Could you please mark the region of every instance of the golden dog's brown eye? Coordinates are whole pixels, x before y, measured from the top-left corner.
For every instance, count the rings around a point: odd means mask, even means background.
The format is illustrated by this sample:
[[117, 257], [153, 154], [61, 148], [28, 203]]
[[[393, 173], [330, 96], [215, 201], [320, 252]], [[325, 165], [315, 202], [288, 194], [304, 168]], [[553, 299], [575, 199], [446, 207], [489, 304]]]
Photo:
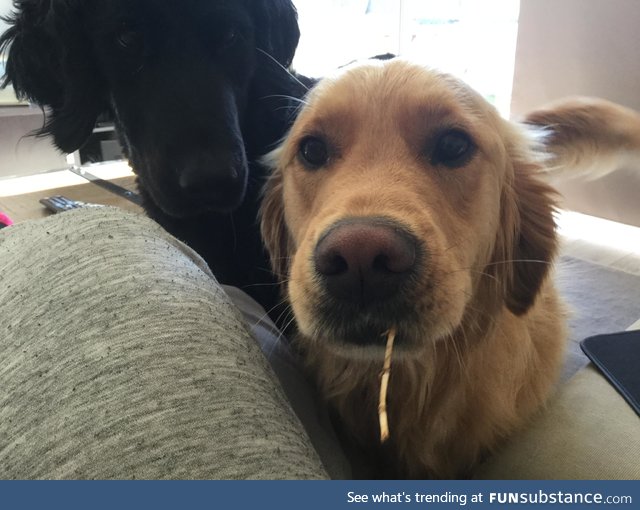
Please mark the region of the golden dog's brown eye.
[[299, 155], [303, 163], [308, 167], [314, 169], [325, 165], [328, 161], [329, 157], [329, 153], [327, 145], [323, 139], [313, 136], [308, 136], [301, 141], [299, 148]]
[[440, 164], [450, 168], [457, 168], [466, 164], [471, 158], [475, 152], [475, 146], [469, 135], [463, 131], [457, 129], [448, 131], [440, 135], [436, 142], [431, 158], [432, 164], [436, 165]]

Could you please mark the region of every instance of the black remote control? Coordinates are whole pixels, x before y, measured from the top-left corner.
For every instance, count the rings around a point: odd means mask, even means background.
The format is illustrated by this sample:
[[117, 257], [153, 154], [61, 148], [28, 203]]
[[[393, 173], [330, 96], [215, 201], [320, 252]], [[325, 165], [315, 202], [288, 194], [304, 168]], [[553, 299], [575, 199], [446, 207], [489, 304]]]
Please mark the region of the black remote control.
[[62, 212], [82, 207], [91, 206], [98, 206], [98, 204], [91, 204], [80, 201], [70, 199], [60, 195], [54, 195], [54, 196], [42, 198], [38, 201], [48, 209], [54, 213]]

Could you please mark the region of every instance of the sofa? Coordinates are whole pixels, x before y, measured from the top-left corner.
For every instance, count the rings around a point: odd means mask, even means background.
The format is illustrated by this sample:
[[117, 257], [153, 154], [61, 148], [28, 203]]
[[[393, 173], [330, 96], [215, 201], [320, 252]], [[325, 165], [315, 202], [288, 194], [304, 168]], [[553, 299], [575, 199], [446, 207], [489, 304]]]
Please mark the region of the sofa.
[[[260, 307], [240, 290], [219, 285], [201, 258], [146, 217], [107, 207], [89, 207], [0, 229], [0, 479], [350, 479], [349, 463], [339, 444], [327, 414], [281, 334]], [[560, 386], [544, 411], [477, 469], [476, 478], [555, 479], [640, 479], [640, 419], [597, 371], [589, 366]]]

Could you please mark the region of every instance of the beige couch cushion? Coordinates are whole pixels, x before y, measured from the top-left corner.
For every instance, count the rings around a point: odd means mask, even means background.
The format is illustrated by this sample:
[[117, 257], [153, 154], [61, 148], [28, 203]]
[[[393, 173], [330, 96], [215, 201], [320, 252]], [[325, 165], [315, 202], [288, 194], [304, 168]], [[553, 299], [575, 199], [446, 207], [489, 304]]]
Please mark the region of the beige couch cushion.
[[476, 478], [493, 479], [640, 479], [640, 419], [626, 402], [597, 370], [591, 365], [576, 374], [558, 393], [534, 422], [513, 439], [499, 452], [485, 463], [476, 474]]

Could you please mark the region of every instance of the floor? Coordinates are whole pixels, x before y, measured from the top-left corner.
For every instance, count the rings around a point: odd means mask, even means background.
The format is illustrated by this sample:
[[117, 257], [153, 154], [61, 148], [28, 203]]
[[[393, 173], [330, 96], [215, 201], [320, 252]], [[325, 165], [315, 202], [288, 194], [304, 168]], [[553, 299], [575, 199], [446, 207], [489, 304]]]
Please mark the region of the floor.
[[[561, 238], [561, 253], [570, 256], [631, 274], [640, 276], [640, 228], [570, 211], [561, 211], [557, 217], [557, 221]], [[626, 329], [640, 329], [640, 315], [636, 321]]]
[[562, 243], [561, 248], [562, 253], [568, 255], [622, 271], [640, 276], [640, 228], [570, 211], [561, 211], [557, 217]]
[[[561, 237], [561, 252], [566, 255], [640, 276], [640, 228], [630, 226], [570, 211], [560, 211], [557, 216], [557, 220]], [[58, 194], [77, 200], [121, 207], [134, 212], [143, 212], [139, 206], [96, 185], [70, 171], [64, 170], [25, 177], [0, 180], [0, 210], [17, 222], [44, 217], [50, 213], [39, 203], [39, 199], [48, 196]], [[90, 173], [102, 179], [109, 180], [131, 191], [136, 191], [135, 178], [129, 167], [123, 162], [95, 165], [88, 168]], [[634, 326], [640, 329], [640, 316]]]

